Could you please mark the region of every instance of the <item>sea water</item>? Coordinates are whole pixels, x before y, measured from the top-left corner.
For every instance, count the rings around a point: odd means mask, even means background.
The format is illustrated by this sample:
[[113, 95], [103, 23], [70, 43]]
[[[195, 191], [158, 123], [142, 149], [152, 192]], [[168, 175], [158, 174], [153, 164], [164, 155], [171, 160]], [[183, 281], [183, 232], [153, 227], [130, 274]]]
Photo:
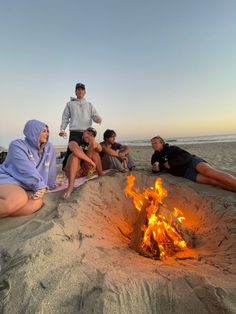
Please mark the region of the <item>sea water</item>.
[[[222, 135], [212, 135], [184, 137], [164, 137], [165, 141], [174, 145], [185, 144], [198, 144], [205, 143], [226, 142], [236, 142], [236, 134], [228, 134]], [[145, 139], [141, 140], [132, 140], [120, 141], [120, 143], [125, 144], [131, 146], [150, 146], [150, 139]]]

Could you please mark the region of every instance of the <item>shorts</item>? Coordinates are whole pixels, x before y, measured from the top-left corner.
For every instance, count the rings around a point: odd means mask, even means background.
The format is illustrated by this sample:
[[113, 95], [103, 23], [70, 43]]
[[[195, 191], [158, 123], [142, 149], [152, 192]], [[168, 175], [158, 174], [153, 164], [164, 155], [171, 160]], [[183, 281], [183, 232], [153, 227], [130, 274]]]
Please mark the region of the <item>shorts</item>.
[[[83, 142], [83, 131], [70, 131], [70, 133], [69, 142], [73, 141], [78, 142], [76, 143], [80, 146]], [[71, 151], [68, 146], [67, 149], [67, 151], [65, 157], [63, 161], [62, 167], [63, 171], [66, 165], [67, 161], [67, 160], [71, 153]]]
[[195, 181], [196, 183], [196, 178], [199, 173], [196, 169], [196, 167], [199, 163], [203, 162], [208, 163], [205, 160], [197, 156], [192, 156], [191, 164], [188, 166], [184, 174], [184, 177], [192, 181]]
[[[81, 168], [77, 171], [75, 179], [80, 178], [88, 175], [91, 170], [92, 169], [93, 169], [92, 165], [86, 161], [84, 161], [82, 160], [81, 164]], [[69, 169], [67, 165], [64, 167], [64, 171], [67, 177], [68, 179], [69, 177]]]

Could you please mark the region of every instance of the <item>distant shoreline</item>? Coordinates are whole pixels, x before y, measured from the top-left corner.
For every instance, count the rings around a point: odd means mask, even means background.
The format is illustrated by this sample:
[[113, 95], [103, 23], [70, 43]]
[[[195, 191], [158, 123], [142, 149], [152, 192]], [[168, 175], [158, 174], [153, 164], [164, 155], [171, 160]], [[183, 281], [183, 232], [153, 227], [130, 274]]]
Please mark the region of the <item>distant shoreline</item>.
[[[212, 144], [214, 145], [227, 143], [228, 144], [233, 143], [231, 144], [236, 143], [236, 138], [235, 140], [229, 141], [221, 141], [215, 142], [217, 141], [207, 142], [191, 142], [193, 143], [188, 142], [184, 143], [185, 142], [170, 141], [166, 141], [166, 142], [171, 144], [172, 145], [177, 145], [182, 147], [184, 146], [207, 145]], [[120, 141], [121, 144], [126, 145], [127, 145], [133, 148], [140, 147], [151, 147], [150, 141], [149, 143], [138, 143], [130, 142]], [[67, 148], [67, 145], [54, 145], [55, 149], [58, 151], [59, 149], [64, 150], [68, 149]]]

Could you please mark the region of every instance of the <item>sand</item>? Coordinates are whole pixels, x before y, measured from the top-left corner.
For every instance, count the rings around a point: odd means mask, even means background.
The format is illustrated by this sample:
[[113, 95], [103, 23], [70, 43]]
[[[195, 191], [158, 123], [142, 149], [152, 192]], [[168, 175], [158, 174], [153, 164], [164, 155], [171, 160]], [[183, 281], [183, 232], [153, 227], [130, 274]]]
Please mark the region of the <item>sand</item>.
[[[139, 255], [129, 247], [129, 237], [137, 217], [137, 212], [130, 199], [126, 198], [123, 192], [126, 182], [126, 174], [112, 173], [110, 175], [89, 181], [74, 192], [68, 202], [62, 199], [63, 192], [46, 194], [44, 207], [38, 212], [28, 217], [0, 219], [0, 313], [136, 313], [140, 314], [153, 313], [236, 313], [236, 194], [213, 187], [194, 183], [183, 178], [179, 178], [166, 174], [161, 174], [164, 186], [168, 189], [167, 206], [181, 208], [186, 217], [186, 226], [196, 234], [195, 247], [162, 261], [151, 260]], [[236, 174], [236, 142], [216, 144], [187, 145], [183, 147], [206, 159], [215, 166]], [[132, 153], [138, 168], [132, 173], [136, 176], [136, 183], [140, 188], [153, 185], [156, 177], [150, 170], [150, 157], [153, 151], [148, 147], [132, 147]]]

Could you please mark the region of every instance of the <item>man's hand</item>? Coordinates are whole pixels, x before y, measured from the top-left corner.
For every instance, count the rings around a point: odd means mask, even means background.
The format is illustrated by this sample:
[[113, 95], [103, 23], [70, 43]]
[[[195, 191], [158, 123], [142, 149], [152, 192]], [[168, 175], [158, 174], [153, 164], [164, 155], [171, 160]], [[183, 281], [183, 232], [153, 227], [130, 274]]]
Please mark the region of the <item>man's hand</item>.
[[118, 153], [118, 158], [119, 158], [123, 161], [124, 160], [128, 161], [128, 158], [124, 155], [126, 154], [120, 153]]
[[101, 117], [97, 116], [94, 117], [94, 122], [101, 125], [102, 120]]
[[88, 163], [90, 163], [94, 169], [96, 169], [96, 165], [92, 160]]
[[67, 133], [64, 131], [60, 131], [59, 136], [64, 137], [62, 138], [67, 138]]

